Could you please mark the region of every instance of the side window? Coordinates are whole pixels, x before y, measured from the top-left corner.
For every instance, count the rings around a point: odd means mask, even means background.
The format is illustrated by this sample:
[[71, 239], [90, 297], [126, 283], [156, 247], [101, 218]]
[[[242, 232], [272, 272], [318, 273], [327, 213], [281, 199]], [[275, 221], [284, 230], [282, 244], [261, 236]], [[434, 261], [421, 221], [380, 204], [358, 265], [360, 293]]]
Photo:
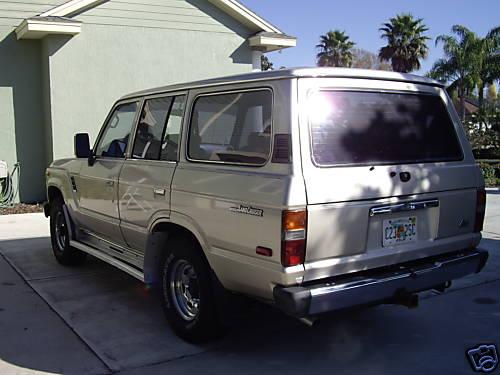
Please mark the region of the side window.
[[161, 153], [161, 160], [172, 161], [177, 161], [179, 144], [180, 140], [181, 128], [185, 104], [186, 97], [183, 95], [175, 97], [175, 98], [171, 108], [166, 127], [162, 140]]
[[146, 100], [139, 120], [134, 146], [132, 154], [133, 158], [154, 160], [158, 160], [159, 158], [162, 145], [162, 137], [164, 128], [172, 102], [172, 97], [163, 97]]
[[124, 158], [127, 147], [130, 137], [137, 109], [139, 103], [135, 102], [117, 106], [107, 124], [103, 134], [100, 139], [99, 143], [96, 148], [95, 155], [98, 156], [118, 158]]
[[271, 144], [272, 92], [267, 90], [222, 94], [207, 96], [202, 96], [197, 99], [194, 105], [190, 128], [188, 153], [189, 157], [195, 160], [202, 160], [220, 162], [262, 165], [269, 159]]

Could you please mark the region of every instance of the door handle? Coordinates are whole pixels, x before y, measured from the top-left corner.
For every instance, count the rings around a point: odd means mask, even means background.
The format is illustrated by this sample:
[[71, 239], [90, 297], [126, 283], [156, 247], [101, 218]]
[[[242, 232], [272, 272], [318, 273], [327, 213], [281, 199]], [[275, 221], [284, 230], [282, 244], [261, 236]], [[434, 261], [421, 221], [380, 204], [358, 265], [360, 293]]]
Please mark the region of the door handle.
[[106, 185], [110, 187], [113, 187], [114, 185], [114, 181], [106, 181]]
[[164, 196], [165, 194], [165, 189], [161, 188], [154, 188], [153, 191], [155, 195], [159, 195]]

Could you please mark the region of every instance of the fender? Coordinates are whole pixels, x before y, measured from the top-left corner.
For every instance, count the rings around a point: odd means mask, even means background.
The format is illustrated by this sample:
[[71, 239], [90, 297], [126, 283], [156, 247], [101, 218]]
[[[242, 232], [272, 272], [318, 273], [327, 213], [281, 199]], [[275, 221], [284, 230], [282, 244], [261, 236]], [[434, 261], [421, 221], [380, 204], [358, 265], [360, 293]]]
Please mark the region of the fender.
[[63, 197], [65, 203], [71, 207], [71, 208], [76, 207], [76, 198], [71, 188], [71, 180], [69, 171], [64, 169], [54, 168], [48, 168], [46, 172], [46, 181], [47, 199], [48, 197], [48, 192], [50, 187], [54, 187], [58, 189], [61, 193]]
[[181, 226], [188, 230], [195, 236], [207, 258], [209, 258], [210, 252], [210, 246], [206, 235], [203, 231], [201, 227], [197, 224], [195, 220], [188, 216], [179, 212], [175, 211], [171, 211], [169, 217], [157, 217], [152, 219], [148, 226], [148, 232], [150, 236], [153, 231], [153, 228], [157, 225], [161, 223], [165, 223], [174, 224]]

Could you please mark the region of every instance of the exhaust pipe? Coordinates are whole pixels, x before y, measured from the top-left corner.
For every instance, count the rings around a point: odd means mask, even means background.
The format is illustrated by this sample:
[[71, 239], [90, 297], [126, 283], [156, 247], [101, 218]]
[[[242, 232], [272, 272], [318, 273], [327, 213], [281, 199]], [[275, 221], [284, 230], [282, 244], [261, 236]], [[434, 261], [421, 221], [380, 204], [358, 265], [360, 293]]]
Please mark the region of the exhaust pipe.
[[312, 327], [315, 323], [317, 320], [316, 318], [308, 317], [304, 317], [302, 318], [298, 318], [298, 320], [302, 322], [304, 324], [309, 327]]

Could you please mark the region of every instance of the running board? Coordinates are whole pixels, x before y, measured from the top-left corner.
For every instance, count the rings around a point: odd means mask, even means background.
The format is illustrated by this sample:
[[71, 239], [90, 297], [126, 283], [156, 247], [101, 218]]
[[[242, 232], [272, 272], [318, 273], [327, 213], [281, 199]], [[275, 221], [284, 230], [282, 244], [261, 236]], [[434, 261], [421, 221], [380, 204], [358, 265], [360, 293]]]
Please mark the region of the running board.
[[125, 272], [134, 277], [144, 283], [144, 274], [139, 270], [121, 261], [98, 250], [94, 248], [76, 241], [72, 240], [70, 242], [70, 246], [89, 254], [117, 268]]

